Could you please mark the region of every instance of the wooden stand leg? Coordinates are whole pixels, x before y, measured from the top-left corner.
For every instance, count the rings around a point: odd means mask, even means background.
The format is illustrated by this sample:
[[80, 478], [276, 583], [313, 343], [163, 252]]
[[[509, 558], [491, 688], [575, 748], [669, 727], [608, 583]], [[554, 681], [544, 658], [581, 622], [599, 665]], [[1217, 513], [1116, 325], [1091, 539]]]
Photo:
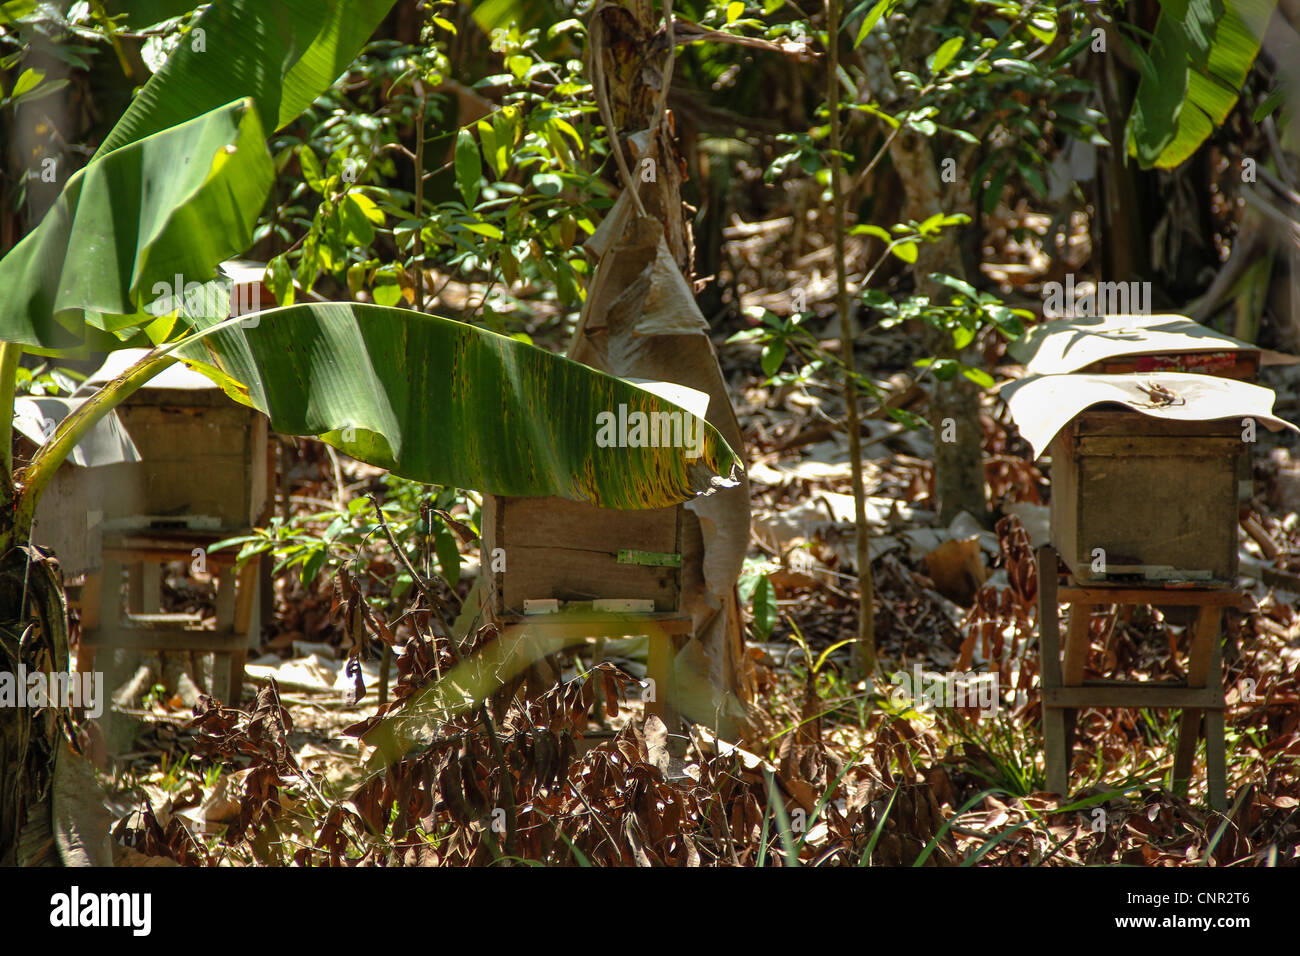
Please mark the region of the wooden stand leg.
[[1202, 710], [1195, 708], [1188, 708], [1183, 711], [1179, 722], [1177, 747], [1172, 772], [1171, 791], [1178, 796], [1186, 796], [1193, 766], [1196, 747], [1200, 735]]
[[85, 575], [81, 598], [79, 623], [80, 627], [80, 637], [76, 658], [77, 673], [87, 673], [93, 671], [97, 648], [92, 643], [95, 632], [99, 631], [102, 599], [102, 572], [90, 572]]
[[[236, 575], [233, 568], [221, 568], [218, 578], [218, 589], [216, 599], [216, 626], [218, 631], [231, 632], [235, 626], [236, 608]], [[229, 706], [234, 706], [237, 702], [231, 698], [232, 654], [228, 652], [214, 652], [211, 695]]]
[[233, 625], [233, 630], [240, 638], [237, 648], [230, 656], [230, 706], [238, 706], [241, 698], [245, 664], [249, 647], [254, 638], [251, 626], [260, 591], [260, 563], [254, 561], [247, 564], [238, 572]]
[[97, 627], [115, 628], [121, 620], [121, 587], [122, 565], [115, 561], [111, 561], [105, 558], [102, 563], [99, 608]]
[[247, 650], [239, 650], [229, 653], [228, 679], [230, 690], [228, 705], [232, 707], [238, 707], [241, 701], [244, 672], [244, 667], [247, 657]]
[[141, 612], [147, 614], [161, 613], [162, 581], [162, 564], [157, 561], [146, 561], [138, 565], [138, 576], [140, 581], [139, 596]]
[[[1202, 607], [1197, 619], [1189, 650], [1188, 688], [1206, 688], [1218, 643], [1221, 606], [1206, 605]], [[1178, 736], [1178, 741], [1172, 773], [1171, 790], [1179, 796], [1186, 794], [1191, 776], [1197, 743], [1205, 711], [1200, 708], [1186, 708], [1181, 715]], [[1221, 727], [1222, 715], [1220, 711], [1219, 722]]]
[[[91, 575], [87, 576], [88, 591], [83, 592], [83, 614], [88, 608], [91, 616], [89, 627], [83, 626], [82, 641], [93, 645], [87, 649], [89, 669], [94, 667], [102, 631], [107, 630], [111, 632], [121, 621], [121, 592], [122, 567], [120, 563], [104, 558], [95, 584], [91, 586]], [[103, 738], [107, 743], [109, 753], [113, 752], [112, 740], [114, 713], [110, 686], [105, 686], [105, 692], [109, 695], [103, 703], [103, 709], [98, 721]], [[107, 673], [113, 669], [113, 654], [110, 646], [106, 662], [102, 659], [98, 660], [99, 669]], [[92, 601], [90, 591], [91, 587], [98, 592], [97, 598]]]
[[131, 614], [139, 614], [144, 613], [144, 575], [142, 562], [131, 562], [127, 567], [127, 611]]
[[653, 635], [648, 635], [647, 677], [653, 681], [653, 696], [646, 701], [645, 711], [647, 716], [657, 715], [668, 725], [667, 701], [668, 695], [668, 672], [670, 664], [670, 639], [665, 635]]
[[[1063, 686], [1081, 686], [1090, 648], [1091, 605], [1075, 602], [1070, 605], [1067, 632], [1064, 651]], [[1078, 710], [1074, 708], [1066, 708], [1063, 712], [1066, 758], [1069, 763], [1073, 751]]]
[[[1050, 546], [1043, 546], [1038, 551], [1038, 577], [1040, 656], [1040, 684], [1043, 690], [1060, 687], [1062, 682], [1057, 595], [1058, 577], [1056, 551]], [[1046, 757], [1046, 790], [1063, 796], [1067, 795], [1069, 770], [1065, 738], [1064, 711], [1057, 707], [1050, 707], [1044, 702], [1042, 709], [1044, 742]]]
[[211, 684], [211, 696], [215, 698], [228, 706], [232, 706], [231, 693], [232, 655], [227, 652], [213, 652], [213, 674]]
[[[1226, 764], [1224, 710], [1220, 708], [1206, 710], [1204, 728], [1206, 740], [1207, 768], [1207, 792], [1212, 809], [1222, 812], [1227, 810]], [[1222, 649], [1220, 641], [1216, 639], [1213, 645], [1209, 679], [1213, 686], [1222, 688]]]
[[161, 611], [162, 566], [160, 562], [151, 560], [142, 560], [129, 564], [128, 569], [128, 611], [133, 614], [155, 614]]

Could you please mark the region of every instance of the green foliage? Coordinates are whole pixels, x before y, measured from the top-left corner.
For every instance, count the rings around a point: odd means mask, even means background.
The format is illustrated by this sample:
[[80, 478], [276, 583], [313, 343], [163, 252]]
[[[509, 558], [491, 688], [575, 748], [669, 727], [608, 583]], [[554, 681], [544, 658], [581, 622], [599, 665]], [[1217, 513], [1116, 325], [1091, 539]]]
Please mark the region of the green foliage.
[[1186, 161], [1229, 115], [1241, 92], [1259, 49], [1263, 28], [1276, 4], [1273, 0], [1165, 0], [1148, 50], [1129, 40], [1129, 49], [1139, 62], [1141, 74], [1126, 132], [1127, 151], [1145, 167], [1172, 168]]
[[939, 708], [938, 714], [942, 722], [965, 746], [971, 772], [986, 783], [1002, 792], [1018, 796], [1026, 796], [1044, 789], [1045, 778], [1034, 757], [1042, 747], [1026, 748], [1023, 728], [1000, 709], [995, 716], [969, 719], [955, 709]]
[[[855, 48], [874, 34], [879, 55], [885, 57], [898, 90], [894, 102], [866, 98], [850, 108], [879, 119], [891, 130], [906, 128], [936, 141], [936, 150], [949, 157], [969, 145], [983, 153], [974, 172], [963, 169], [960, 173], [986, 213], [992, 211], [1009, 181], [1021, 182], [1037, 197], [1046, 198], [1044, 146], [1058, 133], [1100, 146], [1109, 145], [1102, 131], [1105, 117], [1087, 105], [1093, 86], [1078, 75], [1078, 59], [1091, 37], [1087, 34], [1067, 46], [1057, 32], [1058, 17], [1086, 23], [1069, 5], [1055, 2], [1012, 3], [1000, 1], [966, 4], [935, 29], [940, 40], [921, 66], [903, 62], [897, 48], [907, 35], [911, 11], [899, 0], [883, 0], [875, 4], [862, 3], [845, 21], [845, 30], [852, 30], [855, 17], [869, 7], [857, 30]], [[879, 82], [852, 69], [856, 88], [875, 92]]]
[[[399, 144], [401, 131], [417, 125], [422, 107], [427, 122], [449, 114], [447, 96], [430, 92], [445, 79], [451, 23], [435, 16], [426, 30], [423, 46], [404, 48], [386, 41], [374, 43], [306, 117], [306, 138], [284, 137], [275, 145], [287, 174], [294, 149], [302, 167], [302, 181], [284, 176], [286, 197], [259, 227], [259, 233], [295, 246], [275, 268], [279, 288], [289, 293], [288, 273], [307, 290], [324, 274], [354, 294], [368, 293], [378, 304], [414, 304], [415, 272], [434, 266], [470, 281], [481, 276], [505, 299], [518, 284], [537, 288], [568, 310], [580, 307], [586, 263], [575, 246], [593, 231], [610, 192], [593, 171], [590, 88], [573, 45], [583, 26], [577, 21], [563, 21], [544, 31], [513, 26], [495, 31], [491, 45], [509, 72], [483, 77], [477, 87], [506, 87], [502, 104], [485, 117], [427, 139], [426, 157], [450, 151], [453, 191], [446, 191], [438, 171], [423, 171], [428, 188], [417, 211], [415, 193], [395, 186], [394, 157], [415, 158]], [[345, 196], [361, 194], [372, 202], [359, 231], [348, 230]], [[479, 305], [490, 328], [506, 330], [485, 295]], [[384, 102], [369, 102], [377, 85], [388, 89]], [[335, 173], [351, 167], [350, 180]]]
[[769, 640], [777, 619], [777, 607], [774, 591], [768, 576], [777, 567], [766, 561], [746, 558], [742, 572], [738, 581], [738, 588], [740, 600], [751, 607], [753, 628], [760, 640]]
[[[240, 564], [265, 553], [274, 556], [274, 574], [296, 570], [302, 585], [309, 586], [323, 574], [329, 578], [345, 565], [362, 581], [373, 604], [386, 609], [398, 606], [414, 583], [401, 562], [393, 557], [370, 499], [358, 496], [347, 502], [346, 508], [295, 512], [287, 522], [282, 516], [274, 516], [267, 527], [256, 529], [252, 534], [228, 539], [213, 546], [211, 550], [239, 546], [237, 559]], [[461, 560], [454, 535], [436, 515], [431, 526], [424, 516], [428, 508], [447, 510], [463, 499], [454, 489], [440, 489], [386, 474], [381, 480], [384, 491], [381, 507], [388, 527], [418, 569], [421, 554], [436, 558], [440, 576], [454, 587], [460, 576]]]
[[16, 371], [16, 394], [39, 396], [57, 396], [63, 394], [69, 394], [77, 389], [86, 376], [73, 369], [55, 366], [43, 362], [31, 369], [20, 366]]
[[37, 5], [36, 0], [0, 0], [0, 24], [8, 24], [31, 15], [36, 11]]
[[[1029, 311], [1007, 308], [999, 298], [948, 275], [933, 274], [928, 278], [947, 287], [953, 293], [947, 301], [935, 301], [926, 296], [914, 295], [899, 301], [880, 289], [867, 289], [860, 294], [862, 304], [883, 314], [879, 327], [892, 328], [910, 320], [918, 320], [949, 335], [956, 352], [971, 344], [982, 329], [992, 327], [1010, 340], [1023, 334], [1022, 319], [1033, 318]], [[761, 325], [734, 333], [727, 342], [752, 342], [762, 344], [761, 363], [770, 385], [822, 386], [843, 379], [848, 370], [839, 354], [827, 351], [805, 324], [810, 315], [797, 313], [784, 319], [762, 309], [758, 316]], [[935, 241], [943, 230], [968, 223], [966, 216], [937, 214], [926, 221], [895, 224], [889, 231], [875, 225], [859, 225], [852, 230], [853, 234], [870, 235], [886, 243], [885, 255], [893, 255], [908, 263], [916, 262], [918, 244]], [[948, 380], [960, 373], [984, 388], [994, 384], [987, 372], [952, 358], [932, 359], [920, 359], [917, 366], [926, 367], [940, 380]], [[857, 374], [858, 388], [880, 400], [884, 397], [876, 383]], [[898, 409], [889, 409], [890, 416], [910, 427], [919, 427], [921, 420]], [[791, 356], [795, 367], [789, 371], [782, 371]]]
[[[977, 290], [968, 283], [954, 277], [937, 273], [929, 275], [929, 279], [944, 286], [953, 293], [946, 302], [934, 300], [927, 296], [913, 295], [899, 302], [878, 290], [869, 290], [861, 296], [865, 304], [882, 312], [881, 328], [891, 328], [909, 320], [918, 320], [950, 335], [954, 350], [959, 351], [970, 345], [983, 328], [991, 327], [1010, 341], [1024, 334], [1023, 319], [1033, 319], [1033, 313], [1022, 309], [1011, 309], [1005, 306], [998, 297]], [[986, 371], [968, 365], [954, 358], [921, 359], [916, 365], [929, 368], [937, 379], [947, 381], [960, 374], [982, 387], [990, 387], [995, 383]]]
[[6, 91], [2, 82], [0, 82], [0, 108], [17, 106], [37, 100], [66, 86], [68, 81], [65, 77], [44, 83], [47, 72], [30, 67], [22, 71], [11, 88]]
[[107, 350], [129, 341], [134, 328], [156, 318], [145, 310], [158, 296], [157, 283], [169, 290], [177, 273], [193, 280], [211, 278], [217, 264], [248, 247], [258, 208], [270, 185], [272, 171], [258, 116], [248, 100], [240, 100], [124, 147], [72, 175], [46, 219], [0, 261], [0, 284], [7, 292], [0, 304], [0, 340], [46, 349], [74, 348], [86, 341]]
[[[180, 46], [150, 80], [89, 165], [70, 179], [51, 215], [0, 263], [0, 277], [12, 292], [0, 309], [0, 341], [50, 349], [134, 344], [141, 324], [155, 343], [184, 337], [187, 325], [209, 330], [229, 309], [218, 282], [203, 283], [204, 297], [146, 311], [145, 305], [175, 278], [207, 280], [217, 263], [249, 247], [254, 216], [270, 186], [273, 171], [258, 117], [281, 127], [344, 70], [385, 4], [339, 2], [322, 17], [299, 3], [283, 9], [234, 1], [210, 7], [194, 24], [195, 44]], [[355, 456], [418, 480], [509, 494], [564, 496], [614, 507], [657, 507], [677, 502], [709, 488], [719, 466], [728, 476], [739, 463], [707, 422], [686, 448], [624, 448], [599, 442], [597, 414], [624, 407], [644, 413], [681, 413], [659, 397], [549, 353], [433, 316], [343, 304], [290, 306], [226, 328], [177, 353], [241, 401], [262, 410], [282, 433], [315, 434]], [[513, 237], [489, 220], [499, 216], [520, 240], [536, 232], [553, 252], [573, 243], [567, 168], [585, 142], [556, 105], [524, 88], [510, 105], [477, 126], [495, 179], [480, 191], [478, 146], [463, 135], [457, 150], [461, 200], [438, 205], [449, 216], [428, 219], [416, 208], [408, 220], [426, 241], [454, 243], [456, 259], [488, 257]], [[323, 165], [310, 147], [298, 150], [305, 188], [320, 197], [295, 268], [307, 288], [322, 269], [373, 281], [379, 300], [394, 303], [406, 292], [402, 265], [367, 257], [395, 207], [381, 186], [361, 184], [348, 152], [363, 140], [364, 122], [326, 120], [316, 128], [323, 143], [337, 144]], [[88, 416], [70, 418], [30, 468], [21, 512], [30, 521], [35, 499]], [[437, 53], [407, 63], [387, 91], [408, 87], [426, 109], [425, 82], [439, 82]], [[510, 29], [496, 38], [517, 83], [534, 75], [523, 53], [540, 38]], [[213, 90], [247, 89], [255, 95], [172, 126], [213, 96]], [[280, 258], [268, 269], [268, 281], [286, 301], [293, 296], [287, 260]], [[101, 416], [116, 399], [107, 391], [85, 406]], [[559, 288], [576, 287], [572, 267], [550, 273]], [[572, 81], [554, 95], [576, 101], [584, 87]], [[573, 181], [586, 184], [590, 174], [572, 172]], [[539, 67], [559, 80], [553, 63]], [[545, 255], [532, 260], [544, 275]], [[529, 175], [527, 187], [510, 176]]]
[[[262, 130], [277, 128], [296, 116], [342, 72], [392, 0], [340, 0], [322, 16], [318, 4], [301, 0], [275, 5], [246, 0], [211, 5], [193, 23], [189, 35], [141, 89], [86, 168], [70, 177], [49, 216], [0, 261], [0, 279], [11, 292], [0, 309], [0, 340], [45, 349], [79, 348], [85, 343], [104, 350], [138, 343], [132, 330], [155, 319], [144, 308], [158, 295], [155, 286], [181, 276], [188, 282], [209, 280], [219, 262], [249, 248], [253, 224], [271, 185], [272, 171]], [[57, 28], [79, 29], [75, 23], [58, 20]]]
[[292, 121], [347, 68], [358, 50], [391, 7], [393, 0], [338, 0], [323, 7], [317, 0], [229, 0], [212, 4], [192, 25], [187, 39], [145, 85], [96, 153], [97, 159], [122, 146], [187, 121], [232, 100], [251, 96], [266, 130], [275, 130]]

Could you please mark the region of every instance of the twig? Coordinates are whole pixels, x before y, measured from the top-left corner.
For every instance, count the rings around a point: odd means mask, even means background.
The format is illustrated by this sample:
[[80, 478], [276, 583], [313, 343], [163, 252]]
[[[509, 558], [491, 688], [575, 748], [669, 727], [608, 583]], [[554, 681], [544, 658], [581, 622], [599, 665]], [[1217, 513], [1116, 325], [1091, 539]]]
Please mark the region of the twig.
[[664, 0], [664, 12], [668, 45], [668, 60], [663, 74], [661, 88], [658, 95], [652, 123], [650, 129], [656, 134], [660, 127], [667, 101], [675, 64], [675, 44], [672, 0]]
[[614, 123], [608, 100], [603, 63], [604, 41], [604, 25], [598, 10], [593, 14], [592, 25], [597, 28], [591, 31], [591, 49], [593, 80], [593, 89], [602, 121], [606, 128], [611, 150], [614, 154], [619, 171], [625, 187], [631, 194], [639, 214], [644, 218], [647, 214], [624, 157], [618, 131]]
[[419, 98], [419, 107], [417, 119], [417, 137], [415, 155], [415, 185], [414, 208], [417, 225], [414, 238], [415, 280], [415, 309], [420, 312], [424, 311], [423, 253], [422, 230], [423, 208], [425, 123], [427, 99], [422, 82], [417, 79], [414, 84], [414, 88]]
[[381, 529], [395, 555], [426, 599], [435, 615], [441, 624], [458, 661], [460, 657], [456, 639], [446, 619], [447, 609], [437, 594], [430, 581], [414, 567], [389, 526], [378, 502], [374, 495], [367, 495], [373, 506]]
[[[891, 144], [903, 127], [904, 122], [900, 121], [898, 126], [893, 127], [883, 143], [864, 169], [857, 174], [849, 191], [855, 193], [876, 165], [889, 150]], [[1017, 18], [1007, 29], [1003, 36], [1009, 36], [1027, 17], [1033, 8], [1033, 3], [1026, 3]], [[917, 92], [915, 103], [919, 103], [938, 86], [938, 77], [932, 79]], [[977, 66], [987, 59], [997, 47], [986, 48], [972, 63], [967, 73], [973, 75]], [[833, 77], [839, 62], [836, 56], [832, 70]], [[913, 111], [909, 108], [907, 114]]]
[[[1265, 166], [1257, 164], [1256, 171], [1260, 177], [1281, 196], [1296, 205], [1300, 205], [1300, 194]], [[1283, 166], [1279, 162], [1279, 167]]]
[[[464, 663], [456, 638], [446, 620], [445, 607], [434, 591], [429, 580], [417, 571], [397, 541], [376, 498], [370, 494], [370, 500], [375, 509], [381, 529], [398, 559], [429, 602], [447, 636], [449, 648], [457, 664]], [[485, 699], [479, 703], [479, 718], [491, 742], [492, 751], [502, 782], [502, 791], [505, 797], [506, 824], [505, 855], [513, 855], [516, 829], [516, 806], [513, 789], [513, 779], [500, 742], [490, 710]]]
[[865, 672], [873, 672], [876, 666], [873, 602], [873, 587], [866, 516], [857, 385], [845, 263], [844, 194], [842, 187], [842, 173], [838, 57], [840, 14], [839, 0], [827, 0], [829, 61], [827, 85], [831, 128], [831, 186], [833, 206], [834, 250], [837, 296], [844, 364], [847, 372], [844, 387], [847, 429], [849, 438], [856, 535], [856, 559], [859, 582], [858, 660]]
[[484, 306], [488, 297], [496, 286], [496, 278], [494, 274], [492, 278], [486, 286], [478, 303], [473, 309], [466, 312], [464, 321], [469, 322]]
[[333, 500], [336, 510], [345, 511], [346, 504], [343, 498], [344, 490], [344, 484], [340, 459], [333, 445], [325, 444], [326, 450], [331, 463], [334, 480]]

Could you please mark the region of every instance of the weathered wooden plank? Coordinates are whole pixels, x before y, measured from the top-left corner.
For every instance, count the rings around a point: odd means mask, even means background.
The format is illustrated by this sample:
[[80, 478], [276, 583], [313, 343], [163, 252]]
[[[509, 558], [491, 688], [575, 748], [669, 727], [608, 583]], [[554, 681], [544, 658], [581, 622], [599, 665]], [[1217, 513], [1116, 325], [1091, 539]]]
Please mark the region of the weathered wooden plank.
[[[165, 564], [171, 562], [182, 561], [188, 564], [193, 558], [191, 547], [178, 548], [128, 548], [106, 547], [102, 552], [104, 557], [126, 565], [138, 561], [147, 561]], [[238, 548], [232, 548], [228, 550], [205, 555], [205, 562], [210, 570], [234, 565], [238, 554]]]
[[505, 547], [556, 547], [614, 553], [621, 548], [652, 552], [672, 553], [677, 551], [677, 508], [638, 510], [602, 509], [583, 503], [556, 498], [498, 498], [498, 528], [509, 532]]
[[1132, 683], [1128, 686], [1097, 687], [1093, 686], [1043, 688], [1043, 702], [1045, 711], [1056, 709], [1107, 708], [1145, 708], [1149, 709], [1178, 708], [1220, 709], [1224, 706], [1222, 693], [1212, 688], [1175, 687]]
[[1063, 686], [1076, 686], [1081, 685], [1090, 647], [1090, 625], [1091, 619], [1090, 606], [1083, 604], [1073, 604], [1070, 609], [1065, 647], [1065, 661], [1063, 671]]
[[504, 618], [503, 623], [510, 629], [517, 629], [522, 633], [534, 633], [549, 637], [575, 638], [620, 637], [652, 634], [685, 635], [692, 633], [693, 625], [692, 619], [686, 615], [666, 613], [623, 615], [616, 614], [561, 613], [552, 615], [517, 616]]
[[[1219, 708], [1223, 707], [1221, 686], [1206, 687], [1219, 638], [1222, 609], [1213, 605], [1201, 608], [1191, 639], [1188, 666], [1188, 684], [1192, 687], [1200, 687], [1213, 694]], [[1172, 774], [1172, 789], [1177, 793], [1185, 793], [1190, 779], [1197, 741], [1204, 725], [1204, 710], [1190, 704], [1180, 717], [1178, 740]]]
[[154, 612], [134, 614], [130, 613], [125, 617], [127, 622], [131, 627], [173, 629], [179, 627], [196, 627], [202, 625], [203, 615], [194, 613], [171, 613]]
[[1064, 587], [1059, 590], [1059, 599], [1062, 603], [1098, 605], [1123, 605], [1127, 604], [1161, 606], [1221, 606], [1240, 607], [1245, 598], [1242, 592], [1219, 588], [1136, 588], [1120, 586], [1095, 585], [1087, 587]]
[[[1224, 722], [1225, 714], [1221, 707], [1205, 709], [1204, 718], [1204, 731], [1206, 739], [1207, 771], [1207, 790], [1211, 808], [1222, 812], [1227, 810], [1226, 777], [1226, 748]], [[1222, 644], [1216, 633], [1211, 652], [1211, 661], [1207, 682], [1212, 689], [1221, 691], [1223, 681], [1222, 662]]]
[[82, 639], [88, 646], [98, 648], [153, 650], [167, 652], [191, 651], [200, 652], [229, 652], [243, 647], [247, 636], [228, 631], [181, 628], [168, 629], [158, 628], [135, 628], [118, 626], [84, 634]]
[[1153, 437], [1197, 437], [1210, 436], [1229, 437], [1234, 435], [1240, 440], [1241, 427], [1239, 420], [1231, 419], [1204, 421], [1185, 421], [1173, 419], [1156, 418], [1133, 411], [1113, 409], [1097, 410], [1093, 409], [1082, 413], [1073, 420], [1074, 434], [1078, 437], [1101, 435], [1117, 435], [1138, 434]]
[[1155, 437], [1148, 435], [1113, 435], [1080, 437], [1077, 442], [1077, 452], [1080, 456], [1099, 457], [1114, 457], [1140, 460], [1148, 467], [1155, 467], [1166, 474], [1176, 477], [1187, 463], [1173, 460], [1183, 458], [1201, 460], [1219, 457], [1234, 460], [1241, 450], [1240, 433], [1230, 437], [1189, 436], [1185, 437]]
[[[1044, 696], [1051, 690], [1059, 690], [1062, 682], [1059, 625], [1057, 554], [1052, 545], [1044, 545], [1037, 550], [1038, 580], [1038, 613], [1040, 648], [1040, 678]], [[1070, 753], [1066, 742], [1065, 716], [1061, 709], [1043, 706], [1042, 711], [1042, 724], [1045, 750], [1046, 790], [1065, 796], [1068, 792]]]
[[656, 612], [669, 612], [677, 609], [679, 569], [619, 564], [613, 554], [577, 551], [564, 548], [528, 548], [515, 546], [507, 550], [508, 571], [497, 575], [501, 612], [509, 614], [523, 614], [525, 600], [551, 598], [566, 602], [590, 601], [601, 598], [628, 598], [653, 600]]
[[1182, 371], [1203, 374], [1211, 374], [1244, 381], [1253, 381], [1257, 376], [1260, 360], [1260, 352], [1225, 350], [1221, 353], [1166, 353], [1119, 356], [1101, 360], [1083, 368], [1080, 372], [1112, 374], [1145, 373], [1159, 371]]

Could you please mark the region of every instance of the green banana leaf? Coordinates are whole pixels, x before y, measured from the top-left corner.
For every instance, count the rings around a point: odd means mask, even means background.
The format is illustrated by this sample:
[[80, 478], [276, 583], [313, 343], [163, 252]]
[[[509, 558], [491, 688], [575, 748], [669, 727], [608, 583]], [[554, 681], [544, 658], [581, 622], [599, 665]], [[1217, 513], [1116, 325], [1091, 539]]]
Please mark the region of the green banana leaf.
[[30, 16], [36, 12], [37, 6], [36, 0], [0, 0], [0, 25], [12, 22]]
[[[467, 324], [407, 310], [354, 303], [312, 303], [267, 310], [179, 349], [173, 354], [217, 383], [235, 400], [266, 413], [276, 432], [317, 436], [350, 455], [415, 480], [514, 496], [558, 496], [621, 509], [664, 507], [733, 483], [740, 464], [723, 438], [709, 425], [649, 391], [549, 352]], [[684, 428], [666, 436], [660, 447], [636, 447], [635, 413], [680, 415]], [[622, 405], [631, 426], [602, 432], [600, 424], [619, 418]], [[215, 319], [191, 316], [194, 326], [210, 329]], [[632, 440], [607, 447], [610, 437]]]
[[[157, 284], [181, 277], [181, 285], [211, 279], [219, 262], [251, 246], [251, 228], [269, 192], [273, 174], [263, 132], [291, 121], [343, 72], [389, 8], [393, 0], [281, 0], [277, 3], [217, 0], [198, 17], [190, 34], [136, 97], [86, 168], [71, 178], [49, 216], [0, 262], [0, 285], [8, 294], [0, 304], [0, 339], [45, 352], [103, 350], [148, 344], [135, 330], [155, 318], [144, 310]], [[240, 99], [255, 106], [241, 122], [239, 136], [220, 142], [220, 123], [210, 118]], [[227, 159], [215, 158], [205, 179], [195, 157], [215, 156], [213, 135]]]
[[1142, 71], [1127, 129], [1128, 151], [1145, 168], [1173, 168], [1185, 162], [1228, 116], [1242, 91], [1258, 51], [1264, 28], [1277, 0], [1164, 0], [1149, 53], [1139, 56]]
[[228, 104], [182, 124], [133, 143], [74, 173], [42, 222], [0, 261], [0, 340], [46, 350], [78, 348], [91, 335], [97, 348], [125, 345], [111, 332], [155, 318], [144, 309], [156, 299], [160, 282], [172, 289], [179, 274], [185, 282], [211, 279], [217, 264], [251, 246], [256, 218], [273, 182], [273, 167], [257, 112], [247, 98]]
[[264, 129], [271, 131], [290, 123], [344, 72], [393, 4], [391, 0], [217, 0], [194, 21], [190, 32], [155, 75], [145, 85], [95, 154], [97, 160], [115, 149], [191, 119], [233, 99], [248, 96], [255, 101]]

